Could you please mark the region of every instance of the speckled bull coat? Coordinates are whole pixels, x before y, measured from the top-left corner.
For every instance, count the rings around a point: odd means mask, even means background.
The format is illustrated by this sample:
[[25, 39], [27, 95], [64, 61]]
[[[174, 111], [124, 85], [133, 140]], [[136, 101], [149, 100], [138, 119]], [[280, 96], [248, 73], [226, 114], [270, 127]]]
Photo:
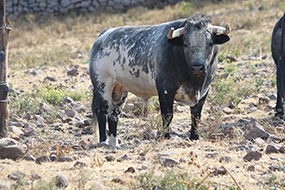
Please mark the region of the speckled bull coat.
[[[90, 76], [94, 87], [93, 94], [94, 95], [92, 104], [93, 118], [92, 124], [94, 125], [96, 135], [97, 123], [99, 124], [99, 139], [101, 143], [107, 143], [106, 128], [107, 121], [109, 125], [109, 143], [113, 146], [118, 146], [117, 137], [117, 127], [118, 119], [127, 97], [127, 93], [130, 92], [141, 98], [146, 102], [151, 96], [159, 96], [160, 108], [164, 126], [168, 127], [173, 117], [173, 105], [174, 101], [191, 106], [191, 115], [192, 123], [190, 139], [198, 139], [196, 132], [196, 128], [201, 115], [201, 110], [205, 101], [210, 85], [214, 78], [217, 65], [217, 57], [219, 48], [219, 44], [223, 44], [229, 40], [228, 35], [222, 35], [214, 34], [211, 29], [211, 21], [199, 15], [195, 15], [186, 19], [182, 19], [171, 22], [148, 26], [126, 26], [115, 28], [109, 28], [102, 31], [92, 48], [89, 62]], [[177, 28], [181, 27], [185, 27], [185, 35], [172, 39], [168, 39], [167, 35], [171, 27]]]

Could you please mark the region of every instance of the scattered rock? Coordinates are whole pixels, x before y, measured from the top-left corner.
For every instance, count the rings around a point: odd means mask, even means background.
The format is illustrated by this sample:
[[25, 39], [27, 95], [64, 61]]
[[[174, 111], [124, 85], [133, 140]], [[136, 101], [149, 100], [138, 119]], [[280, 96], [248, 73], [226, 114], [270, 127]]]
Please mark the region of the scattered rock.
[[259, 104], [269, 104], [270, 100], [269, 97], [260, 97], [259, 100]]
[[25, 135], [25, 136], [29, 137], [35, 135], [36, 133], [36, 131], [34, 127], [29, 126], [29, 127], [24, 128], [23, 132]]
[[83, 161], [77, 161], [74, 165], [74, 167], [79, 168], [87, 167], [87, 163]]
[[270, 142], [266, 148], [266, 149], [265, 153], [268, 154], [275, 153], [279, 153], [279, 148], [275, 143], [271, 142]]
[[257, 138], [252, 141], [252, 142], [258, 145], [258, 146], [262, 146], [265, 142], [264, 140], [260, 138]]
[[63, 106], [64, 105], [68, 103], [72, 103], [73, 101], [73, 99], [69, 97], [65, 97], [63, 101], [62, 102]]
[[250, 165], [249, 167], [248, 165], [247, 171], [250, 171], [255, 172], [256, 171], [256, 167], [254, 165]]
[[214, 173], [214, 175], [224, 175], [228, 172], [222, 167], [218, 168]]
[[86, 139], [82, 139], [78, 144], [78, 146], [85, 150], [88, 148], [89, 143]]
[[49, 112], [52, 111], [52, 107], [49, 105], [43, 102], [41, 102], [39, 106], [39, 110], [43, 113]]
[[173, 167], [178, 165], [179, 163], [179, 162], [173, 159], [169, 158], [161, 158], [160, 163], [161, 161], [161, 164], [165, 167]]
[[164, 156], [169, 156], [177, 154], [176, 152], [162, 152], [158, 154], [159, 157]]
[[249, 162], [253, 160], [257, 160], [256, 161], [260, 160], [261, 156], [262, 158], [262, 153], [261, 153], [258, 151], [249, 151], [243, 158], [244, 161]]
[[225, 107], [223, 110], [224, 113], [228, 115], [231, 114], [232, 114], [232, 109], [228, 108], [230, 107]]
[[116, 177], [112, 179], [112, 182], [117, 183], [123, 184], [123, 180], [122, 180], [118, 177]]
[[127, 154], [126, 154], [119, 159], [123, 160], [132, 160], [132, 158]]
[[115, 161], [115, 157], [114, 157], [110, 155], [106, 156], [105, 159], [109, 162]]
[[26, 155], [23, 159], [27, 161], [35, 161], [36, 159], [31, 155]]
[[160, 134], [161, 133], [157, 130], [152, 130], [149, 134], [149, 135], [150, 140], [152, 138], [157, 138]]
[[37, 163], [35, 164], [40, 164], [44, 162], [51, 162], [50, 157], [49, 159], [48, 155], [45, 155], [37, 157], [35, 162]]
[[79, 75], [79, 70], [76, 68], [74, 68], [70, 70], [67, 72], [67, 75], [71, 76], [75, 76]]
[[269, 170], [274, 171], [281, 171], [283, 168], [283, 166], [277, 165], [271, 165], [270, 167], [269, 165]]
[[283, 159], [276, 157], [270, 157], [271, 160], [280, 161]]
[[65, 112], [67, 116], [72, 118], [76, 115], [76, 111], [71, 109], [67, 109]]
[[19, 135], [24, 135], [24, 132], [22, 130], [15, 126], [8, 126], [8, 132], [11, 132], [15, 134], [21, 136]]
[[50, 76], [46, 76], [48, 77], [45, 77], [43, 82], [45, 83], [50, 82], [56, 82], [58, 79], [56, 77]]
[[56, 154], [55, 153], [51, 153], [50, 155], [50, 159], [51, 161], [55, 161], [57, 158]]
[[284, 144], [280, 147], [279, 151], [280, 153], [285, 154], [285, 144]]
[[212, 159], [217, 157], [219, 154], [216, 152], [212, 153], [208, 153], [204, 156], [207, 158], [212, 158]]
[[7, 138], [3, 138], [1, 139], [0, 140], [0, 158], [4, 159], [6, 158], [15, 160], [19, 158], [22, 158], [25, 154], [27, 150], [27, 145], [18, 143], [18, 142], [13, 139]]
[[123, 172], [125, 173], [131, 172], [129, 173], [135, 173], [135, 169], [133, 167], [129, 167], [128, 169]]
[[232, 158], [228, 156], [221, 156], [219, 160], [219, 162], [223, 162], [228, 163], [232, 161]]
[[59, 157], [57, 161], [60, 162], [72, 162], [73, 160], [74, 159], [70, 156], [63, 156]]
[[184, 158], [180, 158], [179, 163], [186, 163], [188, 161]]
[[245, 134], [245, 139], [250, 140], [255, 139], [259, 137], [263, 139], [267, 139], [270, 135], [269, 133], [265, 131], [261, 125], [257, 123], [250, 131]]
[[13, 173], [12, 173], [8, 175], [8, 179], [15, 180], [13, 181], [18, 181], [25, 177], [26, 174], [25, 174], [21, 172], [15, 172]]
[[63, 175], [57, 175], [56, 178], [55, 184], [56, 186], [61, 188], [64, 187], [64, 188], [68, 186], [68, 182], [67, 178]]

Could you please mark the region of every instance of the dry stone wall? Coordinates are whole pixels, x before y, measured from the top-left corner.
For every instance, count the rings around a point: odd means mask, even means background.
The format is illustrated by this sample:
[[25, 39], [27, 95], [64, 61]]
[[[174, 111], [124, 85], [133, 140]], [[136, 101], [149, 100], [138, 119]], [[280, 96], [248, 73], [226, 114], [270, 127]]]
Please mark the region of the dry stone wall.
[[160, 7], [169, 4], [174, 4], [182, 0], [6, 0], [6, 15], [11, 19], [16, 19], [20, 15], [24, 14], [29, 13], [44, 15], [50, 14], [54, 15], [65, 14], [71, 11], [82, 12], [93, 12], [101, 9], [105, 10], [116, 9], [126, 10], [134, 7], [141, 6], [146, 6], [151, 8], [156, 5]]

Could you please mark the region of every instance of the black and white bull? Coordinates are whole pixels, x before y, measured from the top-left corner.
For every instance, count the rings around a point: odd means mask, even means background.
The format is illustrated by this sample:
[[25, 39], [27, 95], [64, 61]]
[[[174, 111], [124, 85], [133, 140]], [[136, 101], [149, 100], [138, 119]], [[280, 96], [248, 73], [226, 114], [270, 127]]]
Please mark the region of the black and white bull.
[[89, 62], [90, 76], [94, 87], [92, 104], [93, 118], [92, 124], [95, 129], [95, 137], [98, 132], [98, 122], [99, 128], [100, 143], [107, 143], [106, 130], [106, 126], [107, 120], [109, 125], [109, 144], [112, 146], [118, 146], [117, 137], [117, 130], [118, 118], [126, 101], [127, 93], [131, 92], [146, 102], [150, 97], [158, 95], [159, 99], [160, 107], [164, 127], [168, 127], [173, 117], [173, 105], [174, 101], [191, 106], [191, 119], [192, 123], [190, 139], [198, 139], [196, 128], [201, 116], [201, 111], [209, 90], [209, 86], [214, 78], [217, 66], [219, 45], [229, 41], [228, 33], [230, 32], [229, 24], [225, 27], [212, 26], [210, 20], [198, 15], [187, 18], [151, 26], [126, 26], [115, 28], [109, 28], [102, 31], [92, 48]]
[[285, 118], [283, 105], [282, 101], [282, 97], [284, 100], [285, 96], [285, 64], [284, 59], [285, 51], [284, 53], [285, 25], [285, 12], [284, 14], [277, 22], [273, 30], [271, 42], [271, 49], [273, 58], [276, 65], [277, 75], [276, 82], [277, 80], [277, 100], [275, 109], [276, 113], [276, 116], [280, 117]]

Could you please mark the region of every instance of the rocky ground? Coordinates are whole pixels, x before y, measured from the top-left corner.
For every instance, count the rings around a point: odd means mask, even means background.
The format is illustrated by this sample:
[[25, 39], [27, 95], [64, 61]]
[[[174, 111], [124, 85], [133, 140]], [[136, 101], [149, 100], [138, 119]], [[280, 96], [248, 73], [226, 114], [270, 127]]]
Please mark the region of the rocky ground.
[[[245, 66], [246, 60], [250, 57], [238, 59], [239, 71], [243, 72], [243, 76], [252, 78], [262, 75], [265, 80], [259, 92], [244, 98], [238, 106], [228, 102], [222, 106], [214, 106], [211, 101], [207, 100], [203, 112], [200, 132], [203, 137], [197, 141], [190, 141], [187, 136], [190, 125], [190, 117], [189, 108], [175, 103], [175, 116], [170, 128], [173, 133], [171, 139], [157, 139], [158, 134], [159, 112], [153, 110], [144, 118], [132, 108], [141, 106], [136, 98], [131, 94], [125, 110], [120, 119], [119, 130], [121, 149], [114, 149], [95, 143], [90, 126], [91, 119], [90, 106], [90, 99], [86, 102], [77, 102], [68, 97], [65, 98], [59, 111], [58, 118], [53, 121], [40, 113], [52, 112], [53, 107], [42, 102], [37, 114], [28, 113], [24, 115], [10, 114], [8, 132], [8, 137], [0, 140], [0, 149], [2, 160], [0, 160], [0, 187], [10, 189], [21, 187], [25, 189], [42, 188], [46, 186], [67, 186], [67, 189], [82, 189], [86, 188], [101, 189], [151, 189], [162, 188], [158, 179], [164, 179], [172, 173], [182, 178], [180, 179], [168, 179], [167, 189], [176, 188], [175, 183], [180, 183], [188, 188], [200, 185], [209, 188], [229, 189], [234, 187], [244, 189], [283, 189], [285, 185], [285, 147], [284, 140], [285, 128], [284, 119], [274, 118], [274, 109], [276, 97], [276, 88], [270, 87], [268, 78], [275, 73], [273, 60], [267, 55], [261, 61], [258, 56], [249, 58], [255, 62], [255, 75], [250, 76], [250, 71]], [[29, 89], [36, 88], [33, 84], [40, 84], [48, 81], [54, 84], [64, 81], [71, 81], [75, 89], [83, 86], [87, 87], [91, 85], [88, 74], [88, 66], [86, 64], [68, 67], [57, 67], [45, 66], [35, 70], [16, 71], [8, 77], [13, 86], [12, 92], [16, 95], [28, 93]], [[224, 63], [219, 63], [219, 74], [224, 68]], [[148, 178], [149, 187], [142, 182]], [[220, 115], [213, 114], [213, 110], [220, 111]], [[15, 100], [11, 94], [10, 101]]]

